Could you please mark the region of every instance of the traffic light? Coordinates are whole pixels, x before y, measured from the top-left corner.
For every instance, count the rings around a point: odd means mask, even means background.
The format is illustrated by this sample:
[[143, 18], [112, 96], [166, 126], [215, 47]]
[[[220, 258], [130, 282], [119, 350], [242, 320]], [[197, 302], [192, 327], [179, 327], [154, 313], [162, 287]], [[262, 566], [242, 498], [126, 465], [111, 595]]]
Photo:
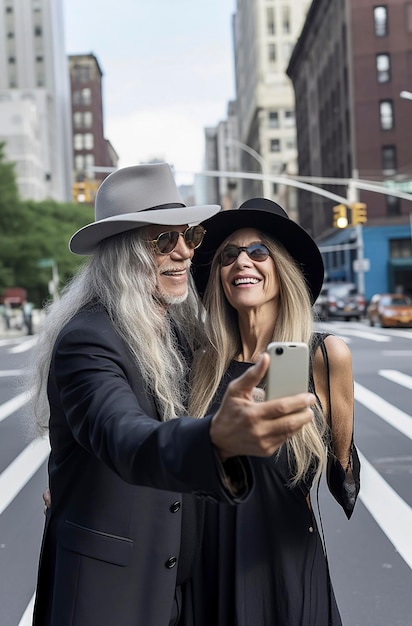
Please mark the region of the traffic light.
[[347, 212], [347, 208], [344, 204], [340, 204], [333, 207], [333, 226], [336, 228], [346, 228], [348, 225]]
[[352, 211], [352, 225], [362, 224], [367, 222], [367, 208], [366, 204], [361, 202], [353, 203], [351, 207]]

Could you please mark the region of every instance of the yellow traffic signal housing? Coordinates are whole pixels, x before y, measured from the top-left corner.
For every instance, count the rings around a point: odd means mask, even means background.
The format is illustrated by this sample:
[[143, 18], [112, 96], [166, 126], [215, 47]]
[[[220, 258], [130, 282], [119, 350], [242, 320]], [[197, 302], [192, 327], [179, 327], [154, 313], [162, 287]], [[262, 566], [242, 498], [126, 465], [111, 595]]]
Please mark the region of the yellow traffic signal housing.
[[346, 228], [348, 224], [347, 213], [347, 208], [344, 204], [340, 204], [333, 207], [333, 226], [336, 228]]
[[94, 200], [100, 181], [96, 180], [83, 180], [85, 181], [75, 182], [72, 187], [73, 203], [79, 203], [92, 204]]
[[364, 203], [358, 202], [351, 205], [352, 213], [352, 225], [362, 224], [367, 222], [367, 205]]

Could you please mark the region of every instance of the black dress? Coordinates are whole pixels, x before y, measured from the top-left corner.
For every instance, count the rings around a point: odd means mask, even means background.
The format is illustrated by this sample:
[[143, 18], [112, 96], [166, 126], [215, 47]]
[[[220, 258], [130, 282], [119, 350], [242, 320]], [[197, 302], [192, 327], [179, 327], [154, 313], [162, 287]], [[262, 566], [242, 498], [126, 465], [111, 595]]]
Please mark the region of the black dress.
[[[307, 502], [312, 480], [293, 488], [289, 487], [290, 471], [285, 447], [279, 453], [268, 459], [254, 457], [250, 458], [255, 477], [255, 487], [247, 501], [235, 507], [210, 503], [206, 503], [205, 526], [201, 557], [191, 583], [191, 588], [185, 591], [192, 597], [188, 604], [197, 608], [191, 618], [184, 621], [185, 626], [310, 626], [340, 626], [341, 621], [332, 588], [327, 564], [315, 517]], [[345, 486], [346, 476], [339, 464], [333, 463], [329, 465], [330, 480], [334, 496], [341, 502], [349, 517], [359, 489], [359, 466], [355, 447], [351, 455], [357, 461], [352, 465], [357, 484], [354, 496], [349, 504]], [[225, 374], [210, 411], [215, 411], [229, 382], [243, 373], [251, 364], [233, 361]], [[311, 391], [315, 387], [311, 376]]]

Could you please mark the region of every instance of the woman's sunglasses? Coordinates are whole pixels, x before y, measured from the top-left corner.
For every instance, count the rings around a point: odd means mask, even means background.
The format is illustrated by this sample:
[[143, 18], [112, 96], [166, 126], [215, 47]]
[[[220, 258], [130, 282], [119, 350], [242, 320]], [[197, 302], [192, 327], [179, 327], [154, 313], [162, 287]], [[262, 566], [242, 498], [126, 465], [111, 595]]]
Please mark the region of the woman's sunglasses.
[[264, 244], [258, 243], [254, 243], [246, 247], [233, 245], [230, 244], [225, 247], [220, 254], [219, 262], [221, 266], [228, 266], [234, 263], [242, 251], [246, 252], [246, 253], [251, 260], [258, 262], [264, 262], [270, 255], [269, 249]]
[[200, 224], [195, 226], [189, 227], [182, 233], [175, 231], [169, 231], [159, 234], [156, 239], [148, 241], [154, 246], [156, 253], [163, 255], [169, 254], [176, 248], [180, 235], [183, 236], [186, 244], [189, 249], [196, 249], [201, 245], [206, 231]]

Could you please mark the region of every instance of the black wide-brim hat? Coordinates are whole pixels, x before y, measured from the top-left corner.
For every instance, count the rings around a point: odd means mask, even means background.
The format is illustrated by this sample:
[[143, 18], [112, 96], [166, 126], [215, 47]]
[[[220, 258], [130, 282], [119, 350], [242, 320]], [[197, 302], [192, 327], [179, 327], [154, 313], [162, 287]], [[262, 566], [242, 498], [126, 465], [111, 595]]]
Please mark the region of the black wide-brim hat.
[[288, 217], [287, 213], [277, 203], [265, 198], [253, 198], [245, 202], [237, 209], [222, 211], [202, 223], [206, 231], [202, 245], [195, 253], [192, 263], [194, 280], [200, 296], [203, 297], [209, 278], [212, 260], [217, 249], [236, 230], [244, 228], [252, 228], [258, 230], [280, 242], [297, 262], [305, 278], [310, 294], [311, 304], [315, 302], [322, 287], [324, 276], [324, 266], [321, 254], [317, 245], [310, 235], [300, 226]]

